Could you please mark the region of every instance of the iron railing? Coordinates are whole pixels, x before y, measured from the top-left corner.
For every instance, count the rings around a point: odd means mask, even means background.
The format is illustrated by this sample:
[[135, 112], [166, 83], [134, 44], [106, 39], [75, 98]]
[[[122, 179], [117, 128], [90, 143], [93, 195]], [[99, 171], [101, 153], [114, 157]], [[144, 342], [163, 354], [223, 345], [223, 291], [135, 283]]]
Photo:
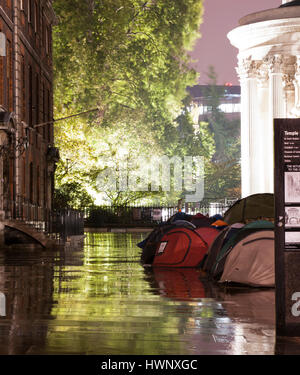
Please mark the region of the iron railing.
[[[78, 211], [70, 209], [53, 210], [33, 204], [20, 198], [15, 201], [8, 201], [5, 210], [7, 219], [19, 220], [33, 227], [54, 239], [65, 241], [67, 237], [84, 234], [84, 226], [91, 227], [120, 227], [124, 226], [131, 227], [152, 227], [162, 222], [166, 221], [178, 211], [178, 206], [173, 205], [167, 206], [160, 205], [146, 206], [135, 205], [115, 206], [103, 206], [89, 207], [82, 211]], [[211, 199], [195, 203], [187, 203], [182, 206], [182, 211], [189, 214], [201, 213], [208, 216], [212, 216], [218, 214], [223, 215], [226, 210], [237, 200], [235, 199], [229, 199], [217, 200]]]
[[[84, 210], [85, 225], [89, 227], [125, 226], [153, 226], [162, 222], [166, 221], [178, 211], [178, 206], [161, 206], [163, 205], [151, 206], [128, 205], [120, 206], [103, 206], [89, 207]], [[192, 214], [201, 213], [210, 217], [218, 214], [223, 216], [225, 212], [237, 199], [227, 199], [219, 200], [209, 199], [196, 203], [187, 203], [182, 206], [182, 212]]]
[[37, 230], [40, 231], [54, 239], [65, 241], [69, 236], [82, 235], [84, 234], [84, 214], [83, 212], [70, 209], [53, 210], [28, 202], [21, 198], [20, 198], [15, 201], [7, 201], [7, 205], [5, 210], [6, 220], [17, 220], [27, 224], [33, 227]]

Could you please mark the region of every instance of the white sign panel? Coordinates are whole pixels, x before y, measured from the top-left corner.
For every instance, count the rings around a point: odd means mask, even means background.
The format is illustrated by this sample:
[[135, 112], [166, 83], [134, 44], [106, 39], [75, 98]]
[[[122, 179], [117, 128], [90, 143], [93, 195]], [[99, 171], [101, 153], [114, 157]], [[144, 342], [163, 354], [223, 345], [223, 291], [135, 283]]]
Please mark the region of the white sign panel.
[[152, 214], [152, 219], [155, 220], [161, 220], [162, 218], [162, 210], [160, 209], [153, 209]]

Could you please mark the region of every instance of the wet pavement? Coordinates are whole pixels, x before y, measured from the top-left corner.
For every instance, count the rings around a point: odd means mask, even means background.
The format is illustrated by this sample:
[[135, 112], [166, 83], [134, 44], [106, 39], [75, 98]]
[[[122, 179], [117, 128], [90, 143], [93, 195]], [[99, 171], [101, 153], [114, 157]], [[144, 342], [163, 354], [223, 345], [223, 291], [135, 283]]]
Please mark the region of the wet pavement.
[[143, 355], [261, 354], [300, 354], [300, 340], [275, 340], [275, 289], [235, 288], [224, 288], [208, 280], [198, 269], [144, 269], [140, 264], [140, 250], [135, 244], [146, 237], [146, 233], [86, 233], [84, 249], [59, 251], [19, 250], [0, 251], [0, 328], [0, 354], [66, 354]]

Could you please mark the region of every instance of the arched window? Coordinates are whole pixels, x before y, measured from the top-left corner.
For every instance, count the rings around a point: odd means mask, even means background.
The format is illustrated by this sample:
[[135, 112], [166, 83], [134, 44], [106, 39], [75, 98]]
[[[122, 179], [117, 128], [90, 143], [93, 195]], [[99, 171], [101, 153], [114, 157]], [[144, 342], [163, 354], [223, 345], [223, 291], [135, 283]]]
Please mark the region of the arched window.
[[31, 162], [29, 166], [29, 195], [30, 203], [34, 204], [34, 193], [33, 176], [33, 163]]
[[29, 87], [29, 96], [28, 107], [29, 117], [28, 122], [29, 120], [29, 126], [32, 126], [33, 124], [33, 81], [32, 83], [33, 77], [32, 72], [32, 68], [29, 64], [28, 68], [29, 74], [28, 73]]
[[48, 190], [47, 183], [47, 171], [48, 170], [44, 169], [44, 207], [47, 207], [47, 194], [48, 196], [47, 192]]
[[32, 0], [28, 0], [28, 4], [27, 13], [28, 22], [31, 23], [32, 21]]
[[40, 205], [40, 173], [39, 166], [37, 167], [36, 178], [36, 201], [37, 205]]
[[35, 124], [39, 124], [40, 117], [39, 114], [40, 116], [39, 110], [40, 112], [40, 101], [39, 97], [40, 95], [40, 86], [39, 77], [38, 73], [36, 73], [35, 77], [36, 85], [35, 83], [36, 97], [36, 113]]

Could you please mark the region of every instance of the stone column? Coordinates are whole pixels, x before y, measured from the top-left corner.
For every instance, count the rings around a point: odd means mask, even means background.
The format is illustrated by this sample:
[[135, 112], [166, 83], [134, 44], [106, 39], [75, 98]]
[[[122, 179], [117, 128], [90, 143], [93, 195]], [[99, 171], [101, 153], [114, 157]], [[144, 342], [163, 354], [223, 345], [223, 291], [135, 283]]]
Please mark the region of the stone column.
[[266, 138], [265, 142], [266, 154], [266, 161], [265, 159], [266, 167], [266, 192], [274, 193], [274, 134], [273, 130], [275, 118], [285, 118], [285, 105], [284, 101], [283, 80], [283, 57], [280, 55], [274, 55], [269, 57], [268, 56], [269, 68], [269, 120], [266, 126]]
[[240, 78], [241, 90], [241, 166], [242, 184], [241, 188], [243, 197], [250, 195], [252, 191], [253, 169], [253, 164], [251, 158], [253, 147], [255, 141], [253, 132], [253, 128], [255, 125], [256, 120], [257, 92], [257, 87], [254, 72], [254, 61], [248, 58], [239, 61], [237, 72]]
[[284, 118], [285, 113], [284, 112], [284, 103], [283, 80], [283, 75], [284, 60], [282, 55], [275, 55], [268, 58], [269, 66], [269, 75], [270, 99], [270, 112], [273, 118]]
[[295, 103], [295, 88], [294, 84], [295, 70], [295, 60], [296, 60], [295, 56], [289, 56], [284, 58], [283, 71], [283, 78], [282, 76], [283, 81], [284, 103], [284, 117], [288, 118], [292, 118], [295, 117], [292, 111]]
[[266, 130], [266, 125], [269, 119], [269, 76], [268, 67], [265, 60], [263, 60], [258, 68], [257, 76], [258, 88], [258, 100], [257, 113], [259, 114], [257, 120], [258, 126], [256, 151], [257, 155], [257, 175], [256, 188], [255, 193], [265, 193], [268, 185], [267, 178], [268, 172], [264, 161], [266, 157], [266, 151], [265, 144], [268, 138], [268, 134]]
[[295, 89], [293, 76], [289, 74], [284, 74], [283, 78], [284, 98], [284, 103], [285, 109], [284, 107], [285, 117], [288, 118], [294, 118], [293, 112], [293, 108], [295, 100]]
[[295, 92], [295, 100], [294, 105], [291, 111], [292, 113], [295, 117], [299, 117], [300, 115], [300, 55], [296, 56], [295, 70], [294, 81], [293, 81]]

